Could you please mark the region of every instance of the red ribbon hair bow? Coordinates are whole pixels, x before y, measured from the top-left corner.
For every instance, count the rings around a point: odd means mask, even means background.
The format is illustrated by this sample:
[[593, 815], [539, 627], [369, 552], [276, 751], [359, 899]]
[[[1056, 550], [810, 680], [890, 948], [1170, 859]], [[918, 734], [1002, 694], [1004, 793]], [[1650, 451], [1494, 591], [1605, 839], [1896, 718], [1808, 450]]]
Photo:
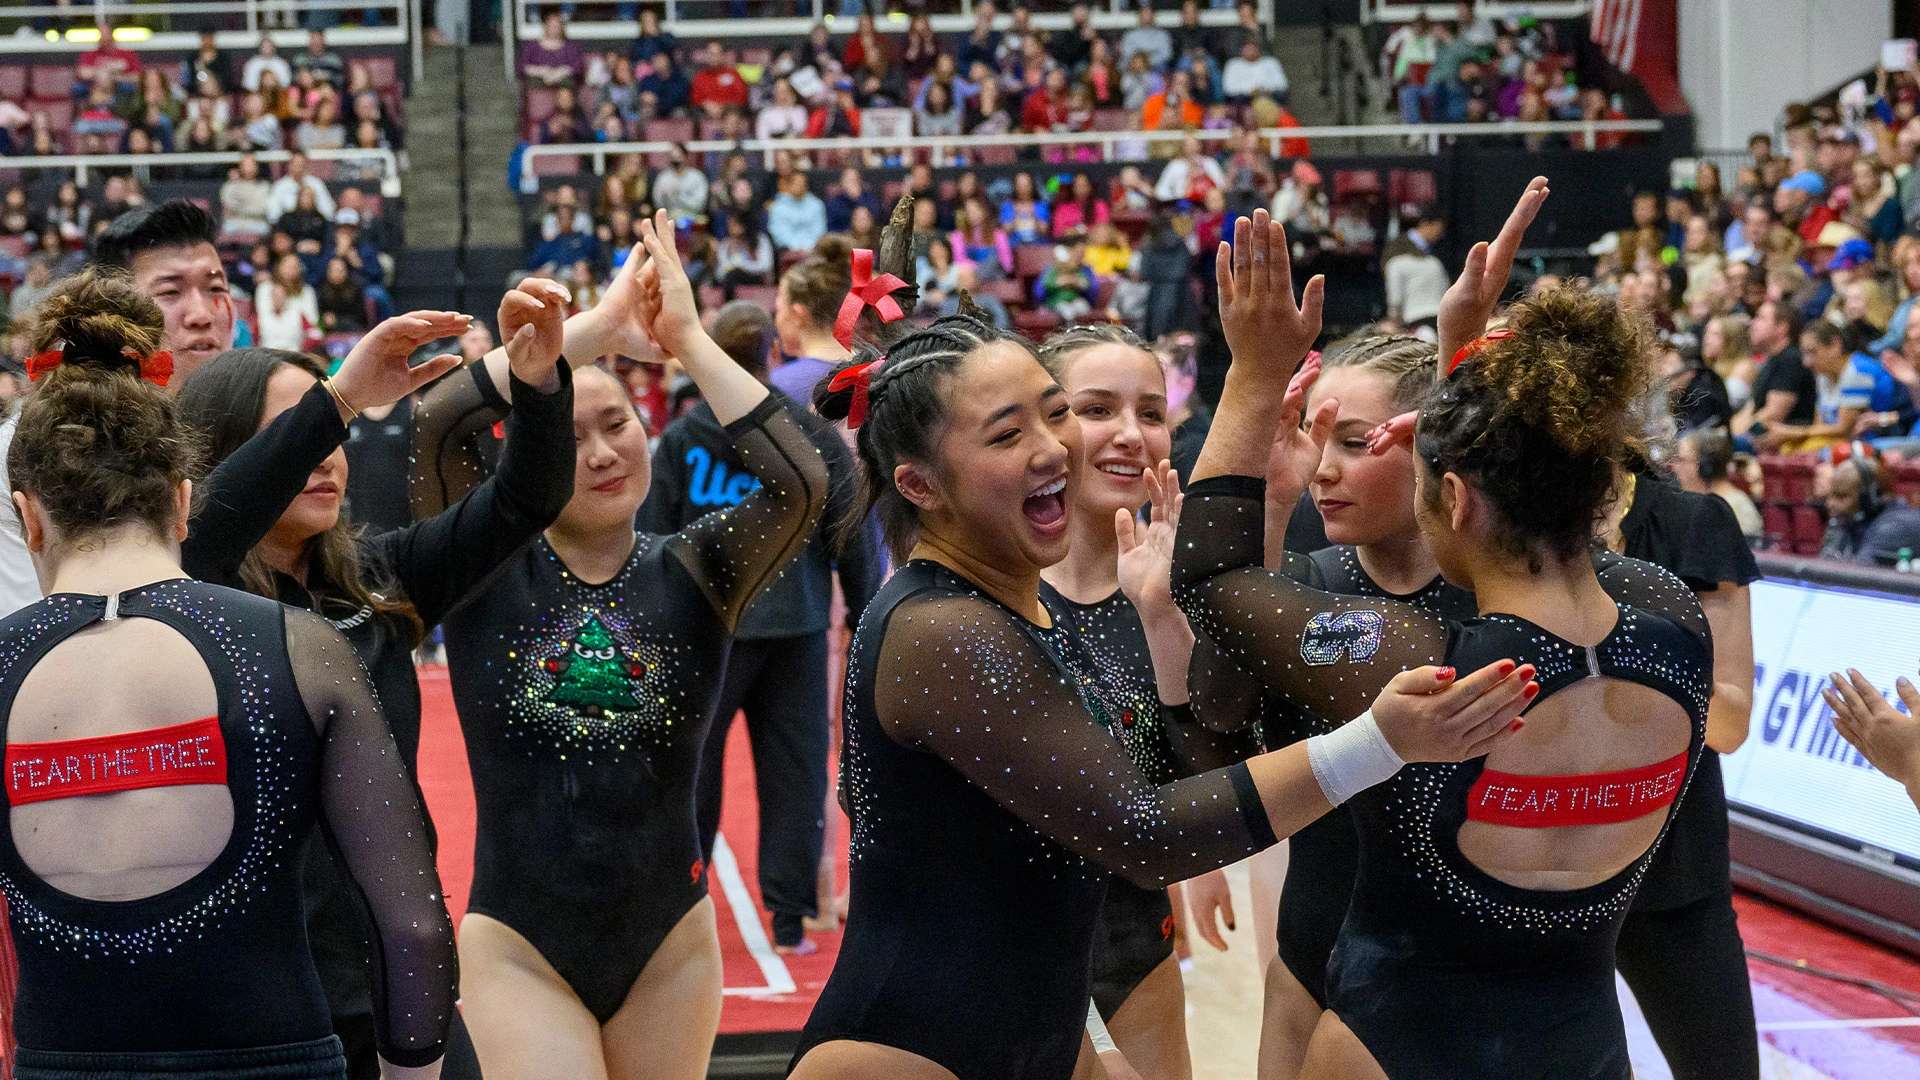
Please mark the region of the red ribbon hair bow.
[[[130, 348], [122, 351], [124, 356], [138, 361], [140, 377], [161, 388], [167, 387], [174, 370], [174, 362], [170, 351], [163, 350], [141, 357]], [[26, 362], [26, 371], [30, 381], [37, 382], [65, 362], [64, 349], [57, 348], [33, 355]]]
[[851, 259], [851, 289], [842, 304], [835, 321], [834, 338], [845, 348], [851, 349], [855, 324], [863, 308], [872, 305], [884, 324], [904, 318], [904, 313], [891, 295], [893, 291], [906, 287], [906, 283], [893, 274], [873, 275], [874, 252], [868, 249], [854, 249]]
[[853, 395], [846, 421], [849, 429], [857, 429], [863, 424], [868, 412], [872, 374], [884, 358], [850, 366], [833, 375], [828, 384], [828, 391], [836, 393], [851, 389]]
[[1516, 331], [1510, 328], [1501, 328], [1490, 331], [1476, 338], [1460, 348], [1452, 357], [1447, 373], [1450, 378], [1461, 365], [1482, 351], [1493, 342], [1509, 339], [1516, 336]]

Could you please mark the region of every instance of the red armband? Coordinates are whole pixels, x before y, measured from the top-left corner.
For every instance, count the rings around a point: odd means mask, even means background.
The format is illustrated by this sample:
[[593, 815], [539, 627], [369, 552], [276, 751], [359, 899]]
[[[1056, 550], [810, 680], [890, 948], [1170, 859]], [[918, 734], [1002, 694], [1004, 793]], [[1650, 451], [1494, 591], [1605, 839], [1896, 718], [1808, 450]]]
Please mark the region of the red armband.
[[1632, 770], [1568, 776], [1525, 775], [1484, 770], [1468, 793], [1467, 819], [1517, 828], [1546, 828], [1610, 824], [1632, 820], [1666, 807], [1676, 801], [1687, 770], [1688, 755], [1685, 751], [1665, 761]]
[[49, 742], [8, 744], [5, 751], [6, 783], [9, 805], [16, 806], [52, 799], [143, 788], [227, 783], [227, 755], [218, 719], [211, 718], [117, 735]]

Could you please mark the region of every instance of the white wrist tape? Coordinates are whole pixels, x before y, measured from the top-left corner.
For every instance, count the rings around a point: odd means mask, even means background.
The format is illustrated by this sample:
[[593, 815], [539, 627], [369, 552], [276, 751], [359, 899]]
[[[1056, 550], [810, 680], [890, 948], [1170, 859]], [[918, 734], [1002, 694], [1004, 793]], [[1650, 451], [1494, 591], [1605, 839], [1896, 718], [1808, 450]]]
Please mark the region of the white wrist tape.
[[1313, 774], [1328, 801], [1335, 806], [1341, 805], [1357, 793], [1392, 778], [1405, 764], [1387, 741], [1370, 710], [1328, 734], [1313, 736], [1307, 740], [1308, 761]]
[[1097, 1053], [1117, 1052], [1117, 1047], [1097, 1010], [1096, 1005], [1090, 999], [1086, 1027], [1091, 1043]]

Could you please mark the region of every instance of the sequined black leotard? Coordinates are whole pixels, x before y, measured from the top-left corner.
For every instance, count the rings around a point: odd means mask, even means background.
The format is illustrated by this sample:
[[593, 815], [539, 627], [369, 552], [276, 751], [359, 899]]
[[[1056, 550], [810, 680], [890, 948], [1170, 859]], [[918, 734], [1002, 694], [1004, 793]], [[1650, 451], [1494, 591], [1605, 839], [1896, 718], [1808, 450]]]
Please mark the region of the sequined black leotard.
[[637, 534], [631, 555], [611, 581], [590, 584], [573, 575], [543, 538], [507, 563], [484, 591], [444, 621], [451, 684], [468, 746], [476, 797], [475, 867], [469, 910], [500, 920], [534, 945], [603, 1023], [616, 1012], [658, 945], [707, 890], [692, 794], [698, 761], [733, 628], [750, 601], [806, 542], [824, 503], [827, 475], [819, 451], [771, 397], [727, 428], [761, 488], [741, 502], [670, 535]]
[[[39, 1068], [57, 1068], [64, 1054], [106, 1054], [145, 1077], [144, 1061], [177, 1063], [177, 1055], [332, 1043], [329, 1010], [307, 946], [302, 913], [300, 848], [317, 822], [372, 913], [371, 971], [381, 1055], [401, 1066], [437, 1061], [454, 1009], [457, 974], [453, 939], [413, 785], [358, 660], [346, 641], [321, 620], [256, 596], [180, 579], [121, 593], [116, 617], [153, 619], [180, 633], [203, 658], [215, 687], [233, 811], [231, 838], [213, 862], [186, 882], [148, 898], [118, 902], [82, 899], [54, 889], [24, 864], [11, 828], [0, 828], [0, 887], [5, 893], [21, 972], [15, 1018], [21, 1053]], [[52, 647], [110, 616], [108, 597], [57, 594], [0, 622], [0, 742], [24, 678]]]
[[[1191, 707], [1185, 702], [1171, 706], [1161, 703], [1145, 629], [1133, 604], [1119, 591], [1091, 605], [1073, 602], [1043, 580], [1040, 597], [1065, 635], [1063, 659], [1078, 677], [1082, 692], [1100, 705], [1095, 716], [1120, 743], [1143, 776], [1156, 785], [1242, 759], [1250, 748], [1244, 740], [1218, 734], [1195, 725]], [[1166, 889], [1144, 889], [1118, 876], [1110, 881], [1093, 941], [1092, 997], [1103, 1018], [1111, 1019], [1135, 988], [1172, 954], [1175, 925]]]
[[[1289, 854], [1277, 920], [1278, 957], [1318, 1005], [1325, 1006], [1328, 962], [1349, 906], [1359, 862], [1359, 844], [1349, 808], [1342, 806], [1288, 836]], [[1286, 572], [1306, 584], [1331, 593], [1393, 600], [1438, 613], [1447, 619], [1466, 620], [1477, 614], [1472, 595], [1437, 578], [1412, 594], [1395, 595], [1380, 587], [1364, 570], [1352, 545], [1323, 548], [1307, 556], [1290, 556]], [[1340, 721], [1330, 722], [1297, 707], [1278, 694], [1260, 692], [1256, 714], [1267, 749], [1272, 750], [1332, 730]], [[1194, 684], [1199, 705], [1211, 687], [1231, 694], [1252, 679], [1213, 648], [1196, 650]], [[1244, 683], [1208, 670], [1214, 666], [1230, 668]], [[1228, 708], [1224, 703], [1204, 702], [1203, 713]]]
[[[1613, 976], [1613, 942], [1659, 841], [1613, 877], [1589, 887], [1559, 892], [1523, 889], [1498, 881], [1468, 861], [1456, 844], [1470, 792], [1486, 765], [1482, 758], [1456, 764], [1415, 764], [1350, 801], [1361, 850], [1358, 879], [1329, 972], [1327, 1005], [1356, 1034], [1389, 1076], [1626, 1080], [1631, 1073]], [[1593, 676], [1650, 686], [1683, 707], [1692, 723], [1685, 760], [1689, 777], [1702, 750], [1711, 678], [1710, 634], [1697, 600], [1676, 577], [1648, 564], [1604, 554], [1595, 559], [1601, 585], [1620, 607], [1617, 627], [1592, 649], [1575, 646], [1520, 618], [1494, 613], [1461, 622], [1383, 599], [1339, 596], [1307, 588], [1282, 573], [1261, 569], [1262, 485], [1253, 478], [1219, 476], [1194, 485], [1188, 492], [1174, 568], [1175, 591], [1196, 626], [1271, 688], [1320, 716], [1357, 714], [1395, 672], [1424, 664], [1450, 664], [1464, 673], [1507, 656], [1537, 665], [1544, 698]]]
[[820, 1044], [844, 1039], [885, 1044], [927, 1058], [966, 1080], [1061, 1080], [1072, 1073], [1087, 1015], [1091, 942], [1107, 877], [1119, 874], [1141, 889], [1158, 889], [1237, 860], [1274, 842], [1271, 826], [1244, 763], [1158, 786], [1142, 775], [1097, 717], [1109, 711], [1097, 695], [1086, 695], [1064, 657], [1074, 645], [1060, 624], [1041, 629], [997, 603], [966, 580], [931, 562], [911, 561], [882, 588], [862, 619], [849, 660], [841, 776], [851, 820], [851, 912], [834, 970], [807, 1024], [795, 1061]]

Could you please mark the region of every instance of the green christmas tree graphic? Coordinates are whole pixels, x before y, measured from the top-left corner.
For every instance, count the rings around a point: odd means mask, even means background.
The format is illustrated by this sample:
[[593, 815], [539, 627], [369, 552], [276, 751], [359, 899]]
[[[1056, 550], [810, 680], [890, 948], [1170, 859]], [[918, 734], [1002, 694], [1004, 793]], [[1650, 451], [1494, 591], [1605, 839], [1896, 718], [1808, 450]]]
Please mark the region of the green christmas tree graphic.
[[574, 708], [588, 715], [597, 716], [613, 711], [637, 709], [641, 704], [630, 681], [644, 674], [645, 666], [624, 656], [610, 632], [596, 615], [589, 617], [566, 652], [543, 662], [544, 669], [557, 677], [545, 700], [550, 704]]

